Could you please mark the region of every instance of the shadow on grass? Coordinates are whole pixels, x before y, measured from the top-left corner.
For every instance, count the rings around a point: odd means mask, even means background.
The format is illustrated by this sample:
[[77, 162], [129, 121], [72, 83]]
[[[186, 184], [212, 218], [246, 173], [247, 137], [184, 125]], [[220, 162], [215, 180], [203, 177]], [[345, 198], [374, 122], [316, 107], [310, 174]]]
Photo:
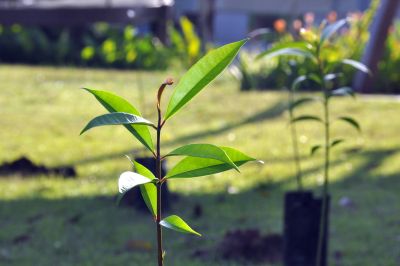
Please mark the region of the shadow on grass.
[[[155, 246], [154, 223], [149, 213], [140, 212], [128, 207], [116, 207], [114, 197], [75, 197], [54, 200], [41, 198], [21, 199], [10, 201], [0, 201], [0, 226], [2, 230], [0, 234], [0, 265], [30, 265], [34, 262], [43, 266], [52, 265], [153, 265]], [[202, 238], [180, 234], [165, 229], [164, 237], [165, 247], [169, 256], [167, 265], [181, 266], [194, 265], [227, 265], [222, 260], [215, 257], [215, 253], [210, 253], [205, 260], [194, 258], [193, 254], [201, 248], [207, 248], [211, 250], [222, 238], [227, 230], [241, 228], [261, 228], [264, 223], [262, 219], [257, 219], [258, 223], [254, 224], [254, 209], [248, 207], [246, 212], [240, 209], [244, 206], [254, 206], [253, 202], [260, 202], [256, 215], [267, 214], [266, 205], [261, 203], [266, 198], [250, 192], [233, 195], [181, 196], [169, 212], [163, 215], [177, 214], [181, 216], [195, 229], [203, 234]], [[56, 262], [62, 260], [62, 264]]]
[[[138, 212], [130, 208], [116, 208], [114, 197], [76, 197], [53, 200], [37, 197], [30, 199], [21, 199], [10, 201], [0, 201], [0, 265], [32, 265], [32, 261], [39, 265], [62, 265], [56, 263], [62, 261], [64, 265], [153, 265], [154, 241], [155, 237], [152, 219], [149, 214]], [[203, 234], [203, 238], [181, 235], [166, 230], [165, 243], [169, 265], [236, 265], [231, 263], [221, 261], [211, 256], [204, 261], [192, 258], [192, 254], [200, 247], [211, 248], [222, 239], [225, 231], [240, 228], [260, 228], [267, 233], [281, 233], [283, 185], [291, 177], [286, 177], [284, 181], [274, 183], [260, 190], [256, 188], [233, 195], [225, 193], [211, 195], [199, 194], [192, 196], [181, 196], [168, 214], [178, 214], [197, 230]], [[398, 193], [400, 186], [400, 177], [396, 174], [378, 176], [373, 171], [387, 159], [399, 152], [398, 148], [391, 149], [367, 150], [360, 153], [354, 151], [351, 156], [362, 157], [362, 163], [348, 173], [343, 180], [332, 184], [332, 192], [335, 194], [345, 190], [359, 196], [358, 210], [350, 212], [339, 212], [335, 206], [332, 213], [345, 220], [344, 229], [336, 227], [336, 235], [347, 231], [346, 228], [359, 228], [357, 232], [347, 232], [351, 234], [368, 235], [371, 241], [362, 245], [359, 250], [369, 250], [375, 242], [379, 241], [381, 233], [375, 228], [385, 228], [388, 233], [400, 224], [400, 219], [394, 216], [388, 220], [371, 216], [370, 208], [390, 208], [395, 213], [394, 205], [400, 200]], [[364, 206], [363, 198], [375, 195], [374, 200], [378, 199], [374, 206]], [[352, 245], [339, 241], [341, 247], [333, 246], [332, 250], [342, 250]], [[307, 170], [307, 174], [315, 173], [321, 169], [317, 167]], [[361, 220], [370, 221], [365, 227], [358, 225]], [[375, 262], [372, 253], [365, 261]], [[386, 248], [391, 255], [394, 245]], [[363, 185], [363, 192], [359, 190], [360, 181]], [[334, 161], [333, 166], [338, 165], [342, 161]], [[391, 201], [386, 200], [387, 195], [391, 195]], [[377, 186], [385, 190], [376, 191]]]
[[[348, 174], [343, 180], [342, 185], [346, 186], [350, 184], [364, 181], [365, 179], [373, 177], [371, 173], [384, 163], [385, 160], [390, 159], [390, 157], [400, 152], [400, 148], [396, 147], [397, 148], [371, 150], [360, 151], [361, 155], [360, 155], [363, 159], [362, 164]], [[383, 176], [381, 177], [377, 176], [377, 178], [389, 178], [393, 177], [400, 176], [400, 172], [398, 175], [396, 174], [388, 176]], [[359, 152], [358, 150], [354, 152]]]

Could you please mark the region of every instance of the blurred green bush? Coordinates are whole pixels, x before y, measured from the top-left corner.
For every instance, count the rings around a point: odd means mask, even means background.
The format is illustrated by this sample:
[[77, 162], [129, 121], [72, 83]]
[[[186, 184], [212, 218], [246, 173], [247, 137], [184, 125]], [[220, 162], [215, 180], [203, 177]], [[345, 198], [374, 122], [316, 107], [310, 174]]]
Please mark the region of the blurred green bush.
[[59, 29], [32, 27], [23, 27], [17, 24], [7, 27], [0, 25], [0, 62], [15, 63], [66, 65], [121, 68], [156, 70], [164, 69], [172, 65], [190, 65], [201, 56], [201, 43], [193, 25], [188, 18], [182, 17], [178, 28], [168, 24], [168, 33], [170, 42], [168, 46], [161, 43], [159, 39], [149, 33], [140, 33], [134, 26], [120, 26], [103, 23], [97, 23], [92, 26], [79, 29]]

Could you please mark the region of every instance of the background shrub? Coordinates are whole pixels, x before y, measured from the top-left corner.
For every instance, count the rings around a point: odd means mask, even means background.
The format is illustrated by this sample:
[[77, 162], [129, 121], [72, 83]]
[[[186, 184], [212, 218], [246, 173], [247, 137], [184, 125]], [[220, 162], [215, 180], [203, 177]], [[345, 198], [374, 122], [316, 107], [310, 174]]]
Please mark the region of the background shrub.
[[131, 26], [112, 25], [105, 23], [98, 23], [82, 29], [72, 28], [66, 28], [60, 29], [40, 27], [24, 27], [17, 24], [10, 26], [0, 26], [0, 62], [15, 63], [86, 66], [156, 70], [165, 69], [171, 65], [180, 65], [189, 66], [201, 56], [201, 42], [192, 23], [186, 18], [181, 18], [179, 27], [174, 27], [171, 23], [168, 27], [168, 32], [170, 44], [166, 45], [150, 33]]

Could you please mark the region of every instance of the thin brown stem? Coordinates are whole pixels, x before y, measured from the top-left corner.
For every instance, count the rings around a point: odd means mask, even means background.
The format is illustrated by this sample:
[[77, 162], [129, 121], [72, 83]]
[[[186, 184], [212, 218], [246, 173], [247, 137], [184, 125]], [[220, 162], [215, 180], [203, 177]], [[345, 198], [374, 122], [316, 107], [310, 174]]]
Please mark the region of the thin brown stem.
[[158, 266], [163, 266], [163, 256], [162, 233], [162, 228], [160, 223], [162, 216], [162, 205], [161, 207], [162, 190], [161, 190], [163, 182], [164, 182], [161, 171], [161, 164], [164, 157], [161, 156], [161, 132], [162, 128], [165, 123], [165, 120], [162, 120], [161, 109], [161, 101], [162, 95], [164, 90], [167, 85], [173, 85], [173, 80], [169, 77], [160, 87], [158, 91], [157, 98], [157, 106], [158, 120], [156, 129], [157, 131], [157, 135], [156, 160], [156, 176], [158, 180], [156, 187], [157, 189], [157, 213], [156, 217], [157, 237], [157, 250]]
[[158, 183], [157, 186], [157, 216], [156, 220], [157, 228], [157, 254], [158, 266], [163, 266], [163, 256], [162, 237], [162, 229], [160, 224], [161, 218], [161, 183]]
[[[160, 224], [161, 218], [161, 186], [162, 186], [161, 182], [158, 182], [157, 185], [157, 215], [156, 217], [157, 235], [158, 266], [163, 266], [163, 258], [162, 237], [162, 229]], [[160, 151], [161, 123], [161, 112], [159, 106], [158, 109], [158, 116], [157, 137], [157, 141], [156, 162], [156, 177], [157, 177], [159, 181], [161, 181], [162, 178], [161, 173], [161, 156]]]
[[161, 129], [163, 127], [166, 121], [167, 120], [163, 120], [161, 124]]
[[329, 181], [329, 175], [330, 153], [330, 133], [329, 114], [329, 110], [328, 103], [326, 100], [324, 104], [325, 122], [325, 155], [324, 178], [323, 184], [322, 203], [321, 215], [320, 219], [319, 232], [318, 246], [317, 255], [316, 266], [322, 266], [323, 259], [322, 257], [323, 247], [326, 231], [328, 203]]
[[322, 84], [322, 90], [324, 94], [324, 99], [323, 103], [324, 109], [324, 137], [325, 135], [324, 144], [325, 148], [324, 169], [323, 183], [322, 204], [320, 220], [318, 244], [317, 249], [316, 266], [323, 266], [323, 261], [322, 253], [323, 251], [324, 241], [326, 238], [325, 234], [327, 233], [326, 227], [328, 215], [327, 216], [328, 206], [329, 180], [330, 154], [330, 125], [329, 102], [329, 94], [325, 85], [324, 76], [324, 71], [322, 62], [319, 58], [319, 54], [318, 53], [319, 71], [320, 77]]
[[[295, 162], [296, 172], [297, 187], [300, 192], [303, 188], [302, 181], [302, 175], [300, 162], [298, 146], [297, 135], [297, 131], [295, 123], [290, 123], [291, 135], [293, 151], [294, 158]], [[293, 104], [294, 100], [294, 92], [290, 90], [289, 91], [289, 118], [290, 122], [294, 119], [294, 115], [291, 106]]]
[[160, 88], [158, 93], [157, 102], [158, 121], [157, 126], [157, 136], [156, 159], [156, 176], [159, 181], [156, 186], [157, 188], [157, 214], [156, 218], [157, 236], [157, 250], [158, 266], [163, 266], [163, 257], [162, 236], [162, 228], [160, 223], [162, 216], [162, 211], [161, 201], [162, 193], [161, 188], [162, 184], [161, 182], [162, 178], [161, 169], [161, 140], [160, 142], [161, 137], [162, 121], [160, 105], [161, 97], [162, 92], [167, 84], [164, 83]]

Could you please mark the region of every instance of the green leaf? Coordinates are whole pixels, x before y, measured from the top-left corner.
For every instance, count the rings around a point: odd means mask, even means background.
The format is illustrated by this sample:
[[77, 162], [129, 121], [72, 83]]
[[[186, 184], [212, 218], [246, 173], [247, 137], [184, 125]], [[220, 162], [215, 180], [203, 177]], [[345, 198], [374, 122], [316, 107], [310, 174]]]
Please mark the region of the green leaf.
[[157, 216], [157, 188], [155, 184], [153, 183], [145, 183], [147, 184], [140, 185], [140, 189], [142, 197], [151, 214], [155, 217]]
[[226, 163], [230, 165], [238, 171], [240, 172], [238, 168], [232, 161], [228, 156], [224, 150], [217, 146], [210, 144], [190, 144], [178, 148], [172, 151], [165, 156], [189, 156], [194, 157], [214, 159]]
[[315, 60], [315, 58], [313, 54], [309, 52], [302, 49], [296, 48], [281, 48], [281, 49], [274, 50], [276, 49], [269, 50], [260, 54], [257, 58], [261, 58], [262, 57], [268, 59], [279, 56], [298, 56], [308, 58]]
[[320, 47], [324, 42], [326, 40], [327, 40], [334, 34], [342, 27], [347, 23], [347, 19], [342, 19], [340, 20], [327, 26], [322, 32], [320, 42]]
[[315, 101], [315, 99], [310, 97], [304, 97], [306, 98], [301, 98], [294, 101], [289, 105], [289, 108], [293, 110], [293, 109], [297, 108], [297, 107], [310, 102], [313, 101]]
[[313, 73], [311, 74], [310, 75], [309, 73], [308, 78], [316, 83], [316, 84], [321, 85], [322, 85], [322, 81], [321, 79], [317, 74]]
[[136, 172], [150, 179], [156, 179], [156, 178], [152, 172], [147, 168], [143, 165], [137, 162], [138, 161], [133, 161], [133, 164], [135, 168]]
[[121, 201], [127, 192], [131, 189], [139, 185], [148, 184], [152, 184], [153, 179], [149, 178], [133, 172], [128, 171], [123, 173], [122, 173], [119, 178], [118, 185], [119, 189], [119, 193], [120, 193], [117, 199], [117, 205], [119, 205]]
[[80, 134], [82, 134], [92, 128], [101, 126], [112, 125], [129, 125], [133, 124], [142, 125], [152, 126], [155, 127], [153, 123], [141, 117], [127, 113], [117, 112], [113, 113], [106, 114], [96, 117], [89, 122], [81, 132]]
[[263, 52], [257, 56], [257, 60], [263, 57], [270, 58], [277, 56], [283, 55], [302, 56], [309, 57], [313, 57], [310, 51], [313, 48], [312, 45], [306, 42], [291, 42], [287, 43], [279, 43], [275, 45], [271, 48]]
[[130, 171], [126, 171], [120, 175], [118, 183], [119, 191], [119, 193], [124, 193], [136, 186], [152, 182], [152, 179]]
[[355, 94], [353, 89], [349, 87], [342, 87], [331, 91], [330, 94], [330, 96], [353, 96], [351, 97], [355, 98]]
[[292, 91], [297, 90], [300, 84], [301, 83], [307, 80], [307, 76], [306, 75], [302, 75], [298, 77], [293, 81], [293, 82], [291, 86], [291, 89]]
[[330, 73], [325, 75], [324, 76], [324, 80], [327, 81], [331, 81], [338, 78], [343, 76], [343, 74], [341, 73]]
[[322, 146], [320, 145], [316, 145], [312, 146], [312, 147], [310, 151], [310, 154], [311, 156], [315, 154], [318, 150], [322, 148]]
[[299, 116], [293, 119], [292, 119], [291, 123], [294, 123], [302, 121], [315, 121], [323, 123], [322, 119], [316, 116], [308, 115], [301, 115], [303, 116]]
[[286, 48], [297, 48], [302, 50], [309, 51], [313, 49], [313, 47], [310, 43], [303, 41], [293, 41], [295, 42], [278, 43], [273, 46], [269, 51], [274, 51]]
[[175, 88], [169, 102], [165, 116], [165, 120], [166, 120], [175, 114], [208, 84], [218, 76], [230, 63], [235, 57], [240, 49], [247, 41], [247, 39], [241, 41], [228, 44], [221, 47], [210, 52], [202, 58], [185, 73]]
[[192, 229], [185, 221], [178, 216], [176, 215], [171, 215], [160, 221], [160, 225], [169, 229], [184, 233], [194, 234], [198, 236], [200, 236], [202, 235]]
[[[179, 162], [170, 170], [166, 176], [166, 178], [189, 178], [201, 176], [209, 175], [229, 170], [233, 168], [231, 164], [221, 162], [221, 161], [213, 159], [192, 157], [186, 157]], [[250, 161], [254, 161], [255, 159], [250, 157], [239, 151], [232, 148], [226, 147], [220, 147], [228, 156], [236, 166], [240, 166]]]
[[341, 62], [341, 63], [352, 66], [354, 68], [370, 75], [372, 74], [369, 68], [364, 64], [358, 61], [350, 59], [343, 59]]
[[361, 132], [361, 128], [358, 122], [354, 119], [350, 117], [344, 116], [340, 117], [338, 119], [343, 121], [354, 127], [358, 132]]
[[[140, 185], [140, 189], [142, 197], [146, 205], [153, 216], [154, 217], [156, 217], [157, 213], [157, 189], [155, 184], [151, 183], [148, 183]], [[156, 178], [150, 170], [141, 164], [136, 161], [133, 161], [134, 167], [135, 165], [136, 172], [152, 180], [155, 180]]]
[[[120, 112], [129, 113], [134, 115], [141, 116], [141, 113], [133, 106], [127, 101], [121, 97], [109, 92], [105, 91], [83, 88], [94, 96], [110, 113], [116, 112]], [[154, 147], [151, 136], [150, 132], [147, 126], [139, 125], [124, 125], [142, 144], [152, 152], [153, 152]]]
[[344, 139], [336, 139], [332, 141], [330, 145], [330, 147], [333, 147], [340, 144], [340, 143], [344, 142]]

